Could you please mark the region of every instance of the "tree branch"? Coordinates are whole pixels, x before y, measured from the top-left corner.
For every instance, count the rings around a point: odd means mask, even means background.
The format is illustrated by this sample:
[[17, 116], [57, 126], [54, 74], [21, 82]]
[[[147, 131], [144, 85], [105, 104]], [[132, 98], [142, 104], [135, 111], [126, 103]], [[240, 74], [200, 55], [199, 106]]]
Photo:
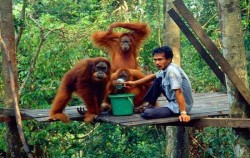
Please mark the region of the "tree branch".
[[19, 95], [21, 94], [29, 79], [33, 72], [34, 72], [37, 60], [38, 60], [38, 57], [41, 51], [41, 49], [44, 43], [49, 35], [56, 30], [60, 30], [62, 28], [50, 29], [52, 30], [47, 29], [49, 30], [45, 35], [45, 30], [30, 14], [29, 18], [30, 17], [32, 21], [36, 24], [40, 31], [40, 40], [37, 48], [31, 63], [30, 67], [26, 76], [23, 82], [20, 87], [19, 91]]
[[217, 15], [218, 14], [214, 14], [202, 27], [203, 28], [205, 28], [211, 20], [213, 20]]
[[27, 143], [26, 142], [23, 130], [22, 121], [19, 107], [18, 98], [18, 94], [17, 94], [14, 76], [13, 69], [12, 60], [11, 62], [9, 51], [3, 39], [0, 36], [0, 44], [1, 44], [4, 51], [3, 52], [5, 55], [8, 61], [7, 68], [7, 70], [9, 74], [11, 89], [12, 94], [14, 101], [15, 116], [17, 125], [17, 127], [20, 139], [22, 143], [24, 150], [27, 154], [29, 158], [33, 158], [33, 156], [31, 152]]
[[27, 0], [23, 0], [23, 4], [21, 13], [20, 20], [22, 21], [22, 25], [19, 27], [19, 31], [17, 35], [15, 40], [16, 42], [16, 50], [17, 50], [21, 37], [23, 33], [24, 27], [25, 29], [25, 23], [24, 25], [25, 21], [25, 13], [26, 9], [25, 11], [27, 4]]

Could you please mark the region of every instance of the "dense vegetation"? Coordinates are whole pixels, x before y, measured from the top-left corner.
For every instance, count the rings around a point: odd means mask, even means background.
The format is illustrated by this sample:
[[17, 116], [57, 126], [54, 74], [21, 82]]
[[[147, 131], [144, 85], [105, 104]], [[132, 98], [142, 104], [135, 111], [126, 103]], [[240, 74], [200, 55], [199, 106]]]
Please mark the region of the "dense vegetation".
[[[25, 20], [20, 18], [23, 1], [15, 0], [13, 7], [15, 22], [16, 33], [18, 33], [20, 27], [24, 26], [24, 31], [17, 49], [18, 61], [18, 68], [20, 88], [20, 107], [25, 108], [38, 109], [49, 108], [63, 74], [76, 62], [80, 59], [90, 57], [102, 56], [109, 57], [106, 53], [94, 47], [89, 38], [91, 33], [96, 30], [105, 30], [113, 21], [140, 21], [147, 22], [152, 30], [151, 36], [146, 41], [140, 52], [139, 62], [143, 67], [147, 62], [154, 72], [152, 61], [148, 56], [150, 56], [152, 48], [162, 45], [163, 19], [163, 5], [161, 0], [141, 0], [137, 1], [129, 0], [124, 3], [114, 0], [82, 0], [84, 1], [76, 0], [41, 0], [29, 1], [27, 4]], [[25, 121], [24, 124], [26, 137], [29, 143], [35, 151], [49, 157], [79, 157], [82, 155], [89, 157], [166, 157], [165, 153], [166, 141], [164, 128], [153, 126], [146, 126], [135, 128], [126, 128], [118, 126], [113, 126], [109, 124], [96, 124], [92, 125], [81, 122], [73, 122], [69, 124], [63, 124], [59, 122], [53, 123], [39, 123], [32, 121]], [[193, 130], [190, 139], [191, 144], [195, 144], [196, 148], [191, 149], [193, 157], [234, 157], [233, 152], [233, 144], [235, 139], [232, 133], [232, 129], [226, 128], [205, 128], [206, 137], [198, 130]], [[225, 90], [217, 78], [185, 37], [181, 35], [182, 55], [182, 67], [190, 77], [194, 91], [198, 92], [221, 91]], [[219, 29], [217, 9], [215, 0], [208, 1], [204, 0], [199, 1], [185, 0], [185, 3], [205, 29], [216, 45], [220, 46], [220, 31]], [[249, 12], [250, 8], [248, 0], [241, 0], [242, 14], [242, 23], [245, 33], [245, 44], [247, 52], [248, 68], [248, 75], [250, 75], [250, 51]], [[5, 150], [5, 144], [4, 137], [5, 129], [4, 124], [0, 124], [0, 156]], [[0, 82], [0, 106], [4, 106], [2, 98], [3, 94], [3, 84], [1, 77]], [[74, 105], [81, 104], [80, 99], [74, 98], [69, 105]]]

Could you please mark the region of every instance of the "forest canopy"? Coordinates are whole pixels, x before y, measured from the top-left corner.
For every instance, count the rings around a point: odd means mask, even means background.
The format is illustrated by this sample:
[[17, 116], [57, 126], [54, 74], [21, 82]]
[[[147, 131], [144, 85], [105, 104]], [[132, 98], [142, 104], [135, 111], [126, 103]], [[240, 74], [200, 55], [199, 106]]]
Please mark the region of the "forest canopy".
[[[13, 9], [15, 30], [17, 41], [18, 76], [20, 100], [20, 107], [30, 109], [49, 109], [58, 87], [62, 76], [66, 72], [80, 59], [100, 56], [109, 58], [108, 54], [102, 50], [94, 46], [90, 39], [91, 34], [95, 31], [100, 30], [106, 30], [109, 25], [114, 22], [119, 21], [129, 22], [138, 21], [147, 23], [152, 30], [150, 35], [139, 50], [140, 54], [138, 58], [141, 67], [149, 66], [149, 71], [144, 73], [156, 72], [151, 56], [152, 49], [163, 45], [164, 41], [164, 9], [162, 0], [140, 0], [136, 1], [132, 0], [59, 0], [13, 0]], [[49, 157], [55, 157], [59, 155], [73, 157], [83, 151], [85, 155], [90, 156], [94, 151], [96, 157], [100, 156], [107, 157], [118, 157], [122, 154], [130, 154], [131, 158], [141, 154], [151, 157], [165, 157], [165, 129], [153, 126], [127, 129], [106, 124], [101, 124], [89, 125], [82, 123], [74, 122], [69, 125], [62, 124], [59, 122], [51, 124], [38, 124], [33, 121], [28, 121], [24, 123], [26, 134], [31, 145], [34, 149], [39, 150], [45, 155]], [[213, 72], [182, 33], [181, 34], [181, 59], [182, 67], [190, 78], [194, 92], [207, 92], [226, 91], [224, 87], [216, 77]], [[221, 32], [219, 26], [219, 21], [217, 4], [215, 0], [205, 1], [207, 0], [183, 0], [185, 4], [199, 22], [218, 48], [222, 51]], [[215, 143], [217, 145], [206, 146], [206, 148], [197, 149], [193, 152], [205, 153], [206, 156], [219, 156], [227, 154], [233, 156], [233, 149], [228, 146], [236, 139], [231, 135], [232, 129], [224, 129], [218, 130], [206, 129], [206, 132], [217, 137], [225, 136], [221, 139], [217, 139], [211, 140], [198, 134], [196, 139], [203, 139], [205, 144]], [[240, 0], [242, 24], [247, 60], [247, 72], [250, 77], [250, 6], [248, 0]], [[0, 124], [1, 133], [0, 144], [0, 156], [6, 149], [3, 135], [6, 130], [3, 124]], [[1, 76], [0, 81], [0, 107], [4, 107], [3, 97], [4, 93], [3, 86], [3, 79]], [[78, 105], [83, 103], [78, 98], [74, 97], [68, 106]], [[224, 144], [229, 148], [225, 149], [217, 144]], [[225, 137], [226, 132], [230, 133]], [[248, 76], [248, 82], [250, 83], [250, 79]], [[0, 67], [2, 70], [2, 61]]]

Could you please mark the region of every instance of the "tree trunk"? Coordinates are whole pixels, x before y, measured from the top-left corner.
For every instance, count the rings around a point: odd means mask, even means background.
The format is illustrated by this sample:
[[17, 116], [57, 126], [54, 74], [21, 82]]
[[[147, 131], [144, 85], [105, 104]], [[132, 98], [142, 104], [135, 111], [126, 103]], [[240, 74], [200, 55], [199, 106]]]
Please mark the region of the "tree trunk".
[[[248, 88], [247, 72], [246, 63], [247, 65], [246, 58], [246, 53], [243, 40], [243, 34], [241, 22], [240, 4], [240, 0], [218, 0], [218, 5], [220, 17], [220, 25], [222, 34], [222, 38], [223, 54], [224, 56], [233, 68], [237, 74], [242, 80]], [[229, 98], [230, 110], [233, 117], [249, 117], [250, 109], [246, 102], [228, 78], [226, 78], [228, 98]], [[238, 135], [237, 143], [235, 145], [235, 153], [237, 157], [241, 158], [250, 157], [250, 140], [249, 129], [234, 129]]]
[[[1, 39], [1, 43], [3, 55], [2, 59], [3, 67], [2, 71], [3, 75], [4, 89], [4, 102], [7, 108], [13, 108], [14, 104], [14, 102], [11, 89], [10, 78], [8, 71], [8, 60], [6, 55], [4, 54], [8, 54], [10, 55], [10, 59], [12, 62], [15, 84], [16, 87], [18, 87], [17, 63], [17, 62], [15, 46], [15, 37], [13, 20], [12, 9], [12, 1], [10, 0], [1, 0], [0, 3], [0, 21]], [[7, 130], [6, 133], [7, 153], [6, 157], [21, 157], [20, 154], [21, 143], [20, 140], [15, 119], [14, 118], [10, 118], [11, 122], [6, 123]]]
[[177, 141], [176, 137], [177, 135], [176, 136], [177, 131], [177, 127], [171, 126], [167, 126], [166, 129], [166, 143], [167, 141], [166, 150], [166, 154], [168, 157], [169, 158], [175, 158], [177, 154], [177, 150], [174, 149], [176, 149]]
[[173, 62], [178, 65], [181, 66], [181, 62], [180, 47], [180, 30], [178, 26], [176, 24], [168, 14], [167, 12], [169, 9], [174, 8], [174, 5], [171, 3], [175, 0], [164, 0], [164, 27], [165, 31], [164, 38], [163, 43], [164, 41], [164, 45], [167, 45], [171, 47], [173, 51], [174, 55]]
[[[189, 148], [188, 129], [190, 128], [180, 127], [175, 127], [169, 126], [171, 127], [166, 127], [166, 139], [167, 137], [166, 155], [171, 158], [176, 158], [174, 157], [181, 158], [183, 157], [188, 158], [189, 156]], [[180, 44], [180, 30], [179, 28], [172, 19], [167, 13], [168, 10], [174, 7], [175, 6], [171, 3], [175, 0], [164, 0], [164, 28], [165, 32], [164, 37], [164, 45], [169, 45], [172, 49], [174, 54], [173, 63], [177, 64], [177, 65], [181, 66]]]

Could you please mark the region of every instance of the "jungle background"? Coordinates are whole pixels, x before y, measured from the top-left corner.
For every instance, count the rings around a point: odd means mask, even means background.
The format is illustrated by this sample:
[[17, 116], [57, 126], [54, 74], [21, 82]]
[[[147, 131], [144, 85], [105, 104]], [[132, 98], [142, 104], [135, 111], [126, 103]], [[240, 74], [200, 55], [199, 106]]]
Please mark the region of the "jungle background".
[[[20, 41], [17, 42], [17, 54], [18, 64], [20, 104], [21, 108], [36, 109], [49, 109], [54, 96], [59, 85], [61, 77], [68, 70], [79, 60], [83, 58], [102, 56], [109, 58], [108, 54], [94, 46], [90, 39], [91, 33], [98, 30], [106, 30], [111, 23], [117, 21], [136, 21], [147, 22], [152, 31], [140, 50], [140, 54], [138, 61], [142, 67], [148, 66], [150, 70], [144, 73], [155, 72], [151, 56], [152, 49], [162, 45], [163, 41], [164, 23], [163, 0], [118, 0], [22, 0], [13, 0], [13, 10], [16, 34], [20, 35]], [[31, 120], [23, 122], [25, 134], [28, 143], [36, 154], [45, 157], [142, 157], [167, 157], [166, 149], [166, 128], [157, 126], [144, 126], [140, 127], [126, 128], [105, 123], [86, 124], [83, 122], [72, 122], [68, 124], [64, 124], [60, 122], [46, 123], [39, 123]], [[231, 128], [216, 128], [208, 127], [203, 129], [193, 130], [189, 135], [191, 157], [235, 157], [234, 149], [234, 145], [236, 138]], [[189, 42], [183, 34], [181, 34], [181, 65], [190, 78], [194, 92], [205, 92], [226, 91], [219, 81], [204, 61]], [[215, 0], [184, 0], [185, 4], [201, 24], [215, 44], [221, 49], [220, 32], [218, 18], [217, 4]], [[240, 0], [241, 7], [242, 25], [244, 32], [245, 49], [247, 54], [248, 76], [250, 75], [250, 28], [249, 30], [250, 11], [249, 0]], [[5, 138], [4, 137], [6, 130], [4, 123], [0, 123], [0, 156], [4, 157], [6, 150]], [[0, 81], [0, 106], [4, 108], [3, 97], [3, 82], [1, 76]], [[82, 101], [75, 96], [68, 105], [71, 106], [82, 104]], [[25, 14], [21, 11], [25, 7]], [[0, 66], [2, 70], [2, 62]]]

